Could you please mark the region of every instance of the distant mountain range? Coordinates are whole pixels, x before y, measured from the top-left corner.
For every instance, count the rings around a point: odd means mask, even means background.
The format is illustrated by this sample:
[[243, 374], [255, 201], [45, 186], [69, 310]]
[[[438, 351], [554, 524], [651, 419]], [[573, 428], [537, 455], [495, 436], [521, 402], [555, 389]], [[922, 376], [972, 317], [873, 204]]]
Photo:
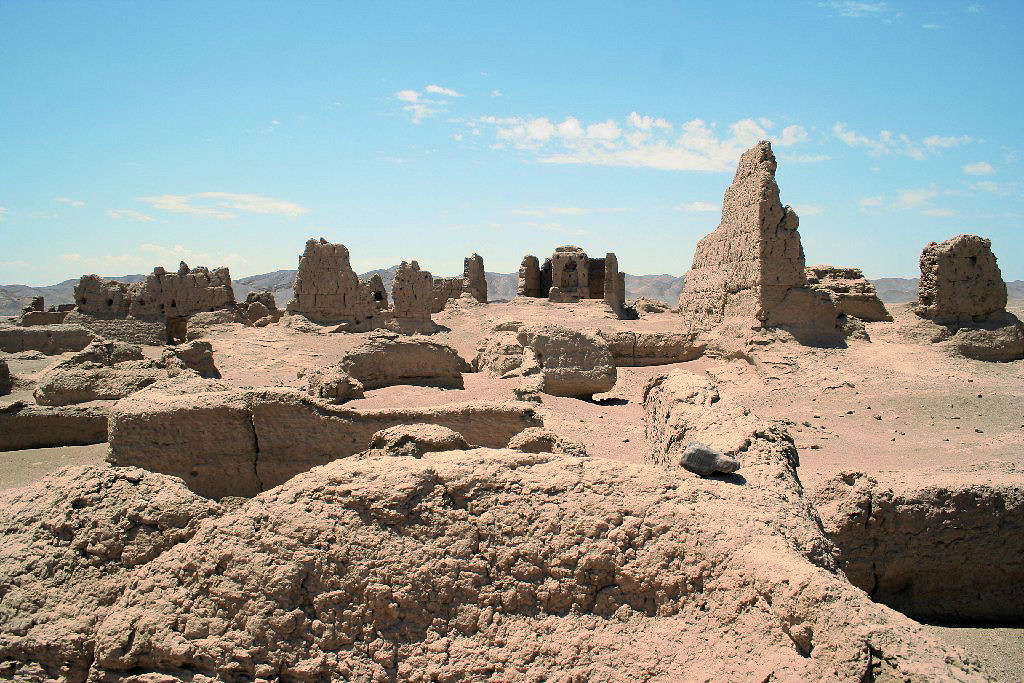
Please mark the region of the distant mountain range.
[[[0, 286], [0, 315], [16, 315], [34, 296], [44, 296], [47, 306], [74, 302], [73, 288], [79, 280], [71, 279], [54, 285], [38, 287], [17, 284]], [[662, 301], [675, 307], [683, 286], [683, 276], [666, 275], [625, 275], [627, 300], [643, 296]], [[267, 290], [273, 292], [278, 305], [283, 307], [292, 297], [292, 288], [296, 270], [280, 270], [232, 281], [236, 299], [244, 300], [249, 292]], [[904, 303], [917, 299], [918, 278], [882, 278], [871, 281], [876, 287], [883, 303]], [[499, 273], [487, 272], [488, 296], [491, 301], [509, 300], [517, 294], [518, 273]], [[390, 291], [398, 265], [389, 268], [375, 270], [359, 275], [362, 280], [376, 274], [380, 274], [386, 289]], [[1024, 280], [1007, 281], [1008, 295], [1011, 300], [1024, 300]], [[126, 275], [109, 279], [129, 283], [144, 280], [144, 275]]]

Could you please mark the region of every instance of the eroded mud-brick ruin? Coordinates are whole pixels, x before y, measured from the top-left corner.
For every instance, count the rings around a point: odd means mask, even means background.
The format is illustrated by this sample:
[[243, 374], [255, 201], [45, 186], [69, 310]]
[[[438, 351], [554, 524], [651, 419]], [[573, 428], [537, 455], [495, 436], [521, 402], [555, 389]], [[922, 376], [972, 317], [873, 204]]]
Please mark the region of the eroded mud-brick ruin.
[[582, 248], [570, 245], [557, 247], [553, 254], [541, 264], [536, 256], [527, 255], [523, 258], [518, 275], [518, 295], [528, 297], [545, 298], [558, 303], [569, 303], [585, 299], [602, 299], [615, 309], [621, 309], [625, 303], [625, 283], [624, 274], [619, 272], [617, 259], [614, 253], [609, 253], [603, 258], [590, 258]]
[[[322, 238], [306, 241], [286, 311], [269, 292], [254, 292], [236, 303], [228, 269], [157, 269], [141, 283], [125, 284], [88, 275], [75, 287], [76, 310], [45, 310], [41, 299], [0, 332], [0, 450], [106, 443], [99, 462], [56, 471], [37, 483], [0, 494], [0, 679], [73, 681], [584, 680], [986, 681], [977, 661], [932, 636], [915, 619], [1020, 623], [1024, 607], [1024, 479], [1016, 455], [960, 466], [970, 449], [920, 430], [902, 445], [914, 401], [892, 389], [920, 369], [925, 395], [941, 373], [965, 418], [983, 413], [980, 377], [1013, 400], [1015, 364], [979, 365], [1024, 358], [1024, 327], [1007, 309], [1007, 291], [988, 240], [967, 234], [924, 247], [918, 305], [887, 308], [857, 267], [805, 266], [796, 213], [781, 203], [772, 146], [765, 141], [744, 153], [725, 197], [720, 225], [697, 245], [678, 307], [629, 305], [615, 253], [592, 259], [578, 246], [561, 246], [546, 260], [525, 256], [514, 301], [488, 303], [482, 256], [467, 257], [462, 277], [435, 278], [412, 259], [400, 263], [389, 295], [379, 273], [360, 282], [345, 246]], [[946, 395], [927, 411], [932, 430], [946, 411]], [[1000, 429], [992, 443], [1019, 443], [1016, 427]], [[955, 464], [920, 472], [939, 452]]]

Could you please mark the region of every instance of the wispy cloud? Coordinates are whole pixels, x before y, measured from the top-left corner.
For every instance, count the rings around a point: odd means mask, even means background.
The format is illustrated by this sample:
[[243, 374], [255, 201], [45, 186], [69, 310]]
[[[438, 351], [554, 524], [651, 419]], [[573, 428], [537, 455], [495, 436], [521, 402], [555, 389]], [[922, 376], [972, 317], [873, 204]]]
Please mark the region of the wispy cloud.
[[514, 209], [510, 212], [515, 215], [537, 217], [541, 217], [549, 214], [554, 215], [573, 216], [586, 215], [596, 213], [620, 213], [632, 210], [624, 207], [548, 207], [546, 208], [526, 208]]
[[451, 97], [462, 97], [463, 95], [453, 89], [434, 84], [430, 84], [425, 87], [425, 92]]
[[107, 215], [111, 218], [118, 220], [130, 220], [144, 222], [151, 222], [155, 220], [153, 217], [142, 212], [131, 209], [121, 209], [111, 208], [106, 211]]
[[943, 25], [935, 23], [926, 23], [921, 25], [921, 28], [927, 30], [940, 30], [944, 28]]
[[66, 197], [55, 197], [54, 201], [68, 205], [77, 208], [83, 207], [87, 204], [83, 201], [74, 199]]
[[965, 11], [969, 13], [980, 13], [984, 11], [984, 8], [980, 4], [974, 3], [976, 4], [971, 4], [966, 7]]
[[932, 217], [948, 217], [957, 216], [956, 212], [948, 208], [930, 208], [922, 211], [922, 214]]
[[716, 131], [716, 126], [698, 118], [677, 126], [664, 119], [642, 115], [634, 111], [630, 113], [622, 124], [612, 119], [586, 124], [570, 115], [557, 123], [545, 117], [531, 118], [484, 116], [469, 123], [472, 128], [492, 126], [498, 142], [491, 148], [500, 149], [510, 147], [535, 153], [541, 163], [641, 167], [669, 170], [713, 171], [730, 171], [741, 153], [761, 139], [770, 139], [778, 146], [797, 144], [807, 139], [806, 131], [801, 126], [790, 126], [783, 130], [781, 136], [773, 137], [768, 132], [773, 125], [769, 120], [743, 119], [727, 126], [727, 134], [722, 138]]
[[[413, 123], [418, 124], [428, 117], [446, 111], [443, 100], [430, 99], [425, 97], [418, 91], [411, 89], [407, 89], [396, 92], [395, 96], [398, 100], [408, 103], [401, 108], [410, 114], [410, 118]], [[463, 95], [453, 89], [431, 84], [424, 87], [424, 92], [445, 97], [462, 97]]]
[[82, 257], [81, 254], [75, 253], [62, 254], [61, 258], [64, 262], [71, 263], [78, 263], [82, 261]]
[[696, 201], [690, 203], [682, 204], [676, 207], [676, 210], [692, 212], [717, 212], [721, 208], [719, 204], [702, 201]]
[[931, 199], [938, 195], [937, 190], [923, 188], [921, 189], [914, 189], [902, 190], [898, 192], [897, 199], [892, 202], [892, 208], [903, 209], [909, 209], [916, 208], [924, 204]]
[[289, 201], [258, 195], [218, 192], [203, 192], [190, 195], [164, 195], [140, 198], [157, 209], [177, 213], [182, 213], [207, 217], [219, 220], [232, 220], [239, 217], [227, 209], [259, 214], [271, 214], [296, 217], [306, 213], [309, 209]]
[[861, 209], [876, 208], [881, 206], [883, 202], [884, 198], [880, 195], [873, 197], [861, 198], [859, 201], [859, 205]]
[[926, 159], [929, 153], [942, 149], [970, 143], [974, 140], [969, 136], [927, 136], [919, 144], [905, 134], [896, 134], [886, 130], [881, 131], [877, 137], [871, 137], [850, 129], [845, 122], [837, 122], [832, 129], [833, 135], [848, 146], [855, 148], [865, 148], [872, 156], [879, 156], [893, 154], [906, 156], [919, 160]]
[[983, 161], [979, 162], [975, 162], [969, 163], [963, 166], [963, 171], [969, 175], [992, 175], [995, 171], [993, 167], [990, 163]]
[[529, 221], [526, 226], [534, 229], [573, 236], [583, 236], [588, 234], [588, 231], [581, 228], [569, 227], [560, 223], [552, 222], [541, 222]]
[[806, 204], [800, 204], [793, 207], [798, 216], [812, 216], [824, 213], [824, 208], [818, 205]]
[[5, 207], [1, 206], [0, 207], [0, 222], [6, 221], [6, 217], [9, 212], [9, 209]]
[[883, 17], [887, 17], [893, 13], [885, 2], [866, 2], [854, 0], [832, 0], [827, 2], [819, 2], [818, 6], [824, 8], [831, 9], [839, 16], [850, 18], [873, 17], [879, 18]]

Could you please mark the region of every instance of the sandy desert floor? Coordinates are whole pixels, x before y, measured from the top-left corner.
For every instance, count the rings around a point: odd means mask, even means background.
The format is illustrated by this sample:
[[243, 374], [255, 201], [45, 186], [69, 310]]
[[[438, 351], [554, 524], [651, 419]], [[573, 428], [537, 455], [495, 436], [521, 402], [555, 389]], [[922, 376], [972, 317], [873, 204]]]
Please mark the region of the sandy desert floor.
[[[1024, 361], [1000, 364], [954, 358], [930, 345], [909, 343], [898, 332], [910, 314], [905, 306], [890, 306], [897, 323], [868, 323], [869, 341], [852, 341], [846, 349], [818, 349], [778, 344], [758, 354], [753, 362], [706, 357], [673, 366], [619, 367], [615, 389], [590, 401], [543, 395], [539, 410], [547, 427], [563, 436], [583, 443], [591, 456], [640, 463], [649, 446], [644, 431], [642, 392], [649, 379], [675, 366], [710, 376], [727, 393], [761, 416], [785, 420], [800, 452], [800, 478], [808, 488], [842, 471], [864, 471], [874, 476], [892, 471], [912, 480], [916, 473], [947, 468], [970, 468], [984, 464], [1024, 472]], [[255, 328], [233, 325], [211, 329], [209, 337], [224, 381], [234, 386], [305, 386], [298, 371], [335, 362], [365, 339], [365, 334], [299, 332], [282, 325]], [[430, 338], [452, 345], [464, 357], [472, 360], [478, 343], [496, 323], [515, 320], [525, 323], [553, 322], [584, 330], [674, 331], [680, 326], [678, 317], [670, 313], [645, 314], [638, 320], [616, 320], [599, 301], [560, 306], [543, 300], [520, 299], [483, 306], [455, 301], [433, 319], [445, 329]], [[1024, 680], [1024, 628], [929, 625], [931, 632], [972, 654], [1002, 681]], [[465, 374], [465, 390], [401, 386], [369, 391], [351, 407], [420, 406], [479, 399], [512, 399], [517, 379], [497, 380], [484, 373]], [[27, 485], [59, 467], [102, 462], [108, 447], [102, 445], [38, 449], [0, 453], [0, 489]], [[11, 371], [23, 382], [11, 398], [31, 399], [29, 381], [57, 358], [10, 358]], [[154, 347], [145, 352], [157, 358], [160, 350]]]

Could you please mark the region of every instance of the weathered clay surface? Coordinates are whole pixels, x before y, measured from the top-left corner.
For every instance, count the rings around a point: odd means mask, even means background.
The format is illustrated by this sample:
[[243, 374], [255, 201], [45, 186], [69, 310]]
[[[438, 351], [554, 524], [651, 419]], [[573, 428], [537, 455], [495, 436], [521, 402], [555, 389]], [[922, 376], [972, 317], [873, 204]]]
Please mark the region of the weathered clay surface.
[[0, 351], [7, 353], [15, 353], [32, 350], [39, 351], [47, 355], [54, 355], [72, 351], [78, 351], [89, 345], [96, 337], [90, 331], [78, 325], [68, 324], [22, 327], [0, 323]]
[[621, 311], [625, 305], [625, 291], [624, 280], [618, 269], [617, 256], [613, 253], [607, 253], [604, 262], [604, 273], [603, 286], [604, 300], [614, 311]]
[[1007, 290], [989, 240], [976, 235], [960, 235], [940, 243], [930, 242], [922, 251], [920, 258], [920, 275], [917, 311], [918, 315], [943, 323], [966, 323], [983, 321], [990, 316], [1003, 314], [1007, 300]]
[[26, 681], [85, 681], [94, 657], [94, 633], [122, 594], [131, 573], [138, 571], [173, 547], [194, 536], [202, 520], [219, 514], [220, 507], [189, 492], [179, 480], [139, 469], [87, 466], [60, 470], [24, 489], [0, 492], [0, 601], [0, 677]]
[[811, 494], [828, 535], [837, 545], [839, 564], [852, 583], [870, 594], [873, 599], [918, 618], [961, 622], [965, 620], [1020, 622], [1024, 617], [1024, 481], [1023, 472], [1008, 463], [994, 463], [969, 470], [942, 470], [912, 477], [890, 472], [873, 478], [858, 472], [843, 473], [825, 482]]
[[814, 342], [842, 336], [837, 324], [837, 312], [828, 295], [808, 288], [804, 268], [804, 256], [798, 231], [799, 220], [792, 208], [782, 205], [775, 179], [777, 164], [769, 142], [762, 141], [741, 156], [733, 182], [725, 193], [721, 224], [699, 242], [679, 300], [679, 308], [688, 329], [695, 332], [722, 329], [741, 336], [761, 327], [783, 327], [802, 340]]
[[502, 448], [522, 429], [543, 424], [532, 408], [524, 403], [474, 402], [423, 408], [358, 410], [322, 403], [291, 389], [213, 391], [193, 394], [173, 394], [162, 389], [149, 388], [118, 401], [112, 410], [109, 431], [111, 464], [136, 466], [181, 477], [192, 490], [212, 498], [255, 495], [313, 467], [364, 451], [373, 434], [394, 425], [420, 423], [440, 424], [462, 434], [469, 443]]
[[521, 328], [516, 336], [520, 345], [532, 349], [543, 378], [542, 392], [558, 396], [588, 396], [609, 391], [614, 385], [617, 377], [614, 360], [607, 343], [597, 335], [584, 333], [556, 325], [535, 325]]
[[518, 326], [513, 330], [493, 330], [478, 342], [477, 353], [473, 360], [473, 368], [477, 371], [486, 371], [493, 377], [500, 378], [520, 367], [523, 361], [523, 347], [518, 340]]
[[603, 681], [708, 678], [723, 680], [982, 680], [958, 654], [927, 639], [912, 621], [871, 601], [834, 571], [819, 527], [800, 502], [795, 477], [787, 461], [765, 461], [744, 487], [716, 480], [682, 479], [660, 469], [587, 458], [481, 450], [403, 458], [348, 459], [306, 473], [203, 525], [195, 535], [131, 574], [130, 586], [95, 631], [94, 673], [115, 680], [141, 674], [304, 680], [552, 679]]
[[338, 404], [364, 396], [364, 389], [363, 384], [337, 366], [313, 369], [302, 373], [307, 382], [307, 393], [313, 397], [331, 403]]
[[431, 313], [438, 313], [442, 311], [449, 300], [456, 299], [463, 294], [465, 281], [464, 278], [434, 278], [432, 282], [431, 297]]
[[613, 332], [598, 330], [597, 334], [608, 343], [616, 366], [623, 367], [661, 365], [693, 360], [702, 356], [707, 345], [690, 333], [674, 332], [643, 332], [621, 331]]
[[[121, 341], [135, 344], [162, 345], [168, 343], [166, 321], [143, 320], [127, 317], [119, 317], [86, 313], [79, 310], [75, 310], [68, 313], [65, 319], [65, 324], [75, 325], [86, 329], [96, 338]], [[193, 320], [198, 316], [192, 316]]]
[[653, 377], [646, 386], [643, 395], [647, 436], [654, 448], [647, 456], [648, 461], [672, 467], [682, 467], [685, 453], [691, 442], [699, 442], [724, 455], [741, 463], [745, 475], [751, 465], [766, 459], [782, 461], [794, 468], [798, 465], [798, 455], [792, 438], [781, 424], [762, 420], [737, 402], [722, 397], [716, 385], [709, 379], [684, 370], [672, 370], [667, 373]]
[[110, 403], [102, 402], [71, 406], [42, 406], [9, 399], [0, 405], [0, 451], [5, 451], [71, 445], [84, 445], [102, 443], [107, 440], [107, 419]]
[[375, 273], [366, 282], [371, 291], [374, 302], [378, 310], [388, 310], [388, 296], [387, 291], [379, 274]]
[[83, 275], [74, 289], [74, 297], [79, 312], [93, 315], [126, 316], [129, 310], [130, 300], [128, 284], [104, 279], [97, 275]]
[[359, 281], [350, 264], [349, 251], [343, 244], [332, 244], [321, 238], [307, 240], [304, 253], [300, 256], [298, 271], [293, 288], [294, 297], [287, 307], [288, 312], [301, 314], [317, 322], [343, 322], [352, 324], [355, 329], [371, 329], [376, 326], [373, 321], [378, 309], [370, 286]]
[[446, 427], [434, 424], [402, 424], [376, 432], [371, 438], [369, 447], [374, 454], [392, 456], [421, 458], [426, 453], [456, 450], [467, 450], [471, 447], [459, 433]]
[[380, 333], [348, 352], [339, 365], [340, 369], [361, 383], [366, 390], [401, 384], [460, 388], [464, 386], [462, 372], [472, 372], [472, 367], [450, 346], [419, 337], [402, 337], [387, 333]]
[[831, 298], [839, 313], [855, 317], [867, 322], [892, 321], [892, 317], [878, 296], [875, 286], [864, 278], [863, 273], [859, 268], [842, 268], [826, 265], [810, 266], [805, 269], [808, 285], [813, 289], [826, 292]]
[[191, 370], [204, 379], [216, 379], [221, 377], [220, 373], [215, 364], [212, 344], [207, 341], [195, 340], [165, 349], [162, 355], [161, 362], [167, 371], [168, 376], [173, 377], [187, 370]]
[[570, 302], [590, 297], [589, 269], [587, 254], [579, 247], [571, 245], [557, 247], [551, 259], [552, 277], [552, 291], [548, 291], [550, 300], [558, 302]]

